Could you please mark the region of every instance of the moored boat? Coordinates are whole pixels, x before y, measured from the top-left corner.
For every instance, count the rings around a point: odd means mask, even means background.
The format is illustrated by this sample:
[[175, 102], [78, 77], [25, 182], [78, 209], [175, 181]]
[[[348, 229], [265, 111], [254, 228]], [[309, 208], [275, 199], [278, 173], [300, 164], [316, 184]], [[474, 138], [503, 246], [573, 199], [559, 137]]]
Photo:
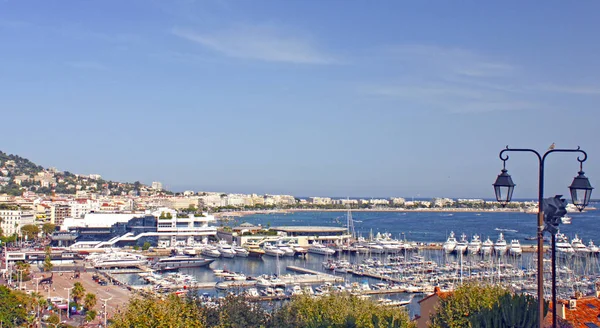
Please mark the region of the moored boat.
[[443, 249], [446, 254], [450, 254], [451, 253], [455, 250], [457, 243], [454, 232], [452, 231], [451, 231], [449, 236], [446, 241], [443, 245]]

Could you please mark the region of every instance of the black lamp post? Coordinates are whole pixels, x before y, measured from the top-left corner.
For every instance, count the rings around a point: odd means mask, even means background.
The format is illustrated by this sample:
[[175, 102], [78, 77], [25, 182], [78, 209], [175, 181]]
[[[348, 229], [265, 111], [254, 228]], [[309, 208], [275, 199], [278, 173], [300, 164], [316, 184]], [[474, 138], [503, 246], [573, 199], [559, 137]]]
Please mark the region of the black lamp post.
[[[580, 170], [578, 175], [569, 188], [571, 192], [573, 204], [581, 211], [588, 205], [591, 196], [592, 188], [587, 178], [582, 171], [582, 164], [587, 158], [586, 152], [577, 147], [577, 149], [551, 149], [547, 151], [542, 155], [533, 149], [512, 149], [508, 147], [500, 152], [499, 156], [503, 163], [503, 169], [493, 185], [494, 187], [497, 201], [504, 207], [511, 199], [515, 185], [505, 167], [506, 162], [510, 156], [503, 154], [506, 152], [530, 152], [535, 154], [538, 159], [539, 178], [538, 199], [537, 241], [538, 273], [537, 289], [538, 305], [538, 323], [540, 328], [543, 327], [544, 316], [543, 315], [544, 306], [543, 283], [543, 243], [544, 221], [544, 212], [542, 202], [543, 198], [544, 180], [544, 166], [546, 157], [551, 153], [556, 152], [577, 152], [583, 154], [583, 159], [577, 158], [580, 164]], [[556, 292], [555, 235], [552, 233], [552, 281], [553, 327], [556, 327]]]

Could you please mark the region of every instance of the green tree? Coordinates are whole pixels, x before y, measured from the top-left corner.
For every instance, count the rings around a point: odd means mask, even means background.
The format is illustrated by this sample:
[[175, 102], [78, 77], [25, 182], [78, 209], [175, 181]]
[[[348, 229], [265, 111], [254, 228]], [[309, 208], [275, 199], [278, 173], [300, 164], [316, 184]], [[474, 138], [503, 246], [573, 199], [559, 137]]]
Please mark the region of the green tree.
[[147, 241], [143, 243], [142, 250], [144, 250], [144, 251], [149, 249], [152, 246], [150, 242]]
[[[530, 328], [538, 327], [538, 303], [537, 298], [529, 295], [508, 293], [499, 297], [498, 301], [490, 308], [485, 308], [476, 314], [471, 316], [470, 320], [472, 327], [497, 328], [509, 327]], [[544, 318], [548, 311], [548, 302], [544, 303]]]
[[16, 271], [13, 275], [13, 280], [18, 280], [20, 274], [20, 279], [23, 281], [27, 281], [31, 279], [30, 275], [31, 273], [31, 267], [29, 263], [21, 261], [19, 261], [15, 263], [15, 271]]
[[56, 225], [51, 223], [44, 223], [41, 229], [45, 236], [49, 236], [50, 235], [55, 231], [56, 227]]
[[131, 299], [126, 308], [122, 311], [114, 315], [111, 327], [116, 328], [127, 328], [131, 327], [142, 328], [156, 328], [179, 327], [199, 328], [206, 327], [203, 313], [195, 303], [188, 299], [183, 299], [173, 294], [163, 298], [159, 298], [154, 296], [138, 297]]
[[33, 240], [37, 238], [40, 232], [40, 228], [37, 225], [31, 224], [27, 225], [24, 225], [21, 229], [22, 236], [26, 236], [28, 240]]
[[228, 327], [232, 328], [259, 327], [263, 327], [268, 326], [268, 316], [266, 311], [261, 306], [256, 303], [247, 302], [243, 296], [228, 295], [223, 299], [219, 301], [219, 307], [207, 307], [203, 310], [206, 316], [206, 322], [209, 327]]
[[24, 293], [17, 291], [13, 291], [6, 287], [7, 286], [0, 285], [0, 321], [3, 322], [4, 326], [11, 327], [21, 326], [26, 320], [28, 310], [26, 306], [29, 297]]
[[83, 285], [79, 282], [75, 282], [73, 286], [73, 288], [71, 292], [71, 296], [72, 296], [75, 303], [79, 303], [77, 302], [82, 299], [85, 295], [85, 289]]
[[406, 310], [399, 308], [384, 307], [377, 304], [372, 300], [359, 298], [349, 294], [339, 294], [314, 298], [307, 296], [299, 296], [294, 298], [275, 312], [270, 326], [283, 328], [302, 327], [363, 327], [372, 328], [395, 327], [416, 327], [411, 321]]
[[60, 319], [58, 315], [57, 314], [54, 314], [50, 315], [46, 321], [46, 322], [54, 325], [58, 325], [60, 323]]
[[48, 246], [46, 246], [45, 250], [45, 254], [44, 267], [43, 267], [45, 272], [49, 272], [52, 271], [53, 265], [51, 261], [51, 248]]
[[508, 290], [498, 285], [492, 285], [475, 282], [471, 282], [462, 285], [451, 294], [440, 299], [440, 302], [436, 312], [430, 317], [431, 327], [435, 328], [450, 327], [473, 327], [470, 317], [482, 311], [491, 309], [497, 303], [501, 296], [508, 294]]
[[90, 322], [94, 320], [95, 319], [97, 315], [97, 311], [93, 310], [90, 310], [86, 312], [85, 316], [85, 320], [86, 322]]
[[86, 311], [90, 311], [94, 308], [97, 303], [97, 298], [95, 294], [91, 293], [87, 293], [85, 296], [84, 300], [83, 300]]

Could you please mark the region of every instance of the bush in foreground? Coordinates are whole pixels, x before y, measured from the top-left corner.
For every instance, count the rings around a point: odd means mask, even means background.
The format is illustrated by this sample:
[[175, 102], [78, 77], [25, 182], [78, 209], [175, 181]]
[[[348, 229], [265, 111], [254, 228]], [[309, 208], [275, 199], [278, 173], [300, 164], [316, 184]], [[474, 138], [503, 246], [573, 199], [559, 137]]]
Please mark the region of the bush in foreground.
[[279, 328], [296, 327], [355, 327], [378, 328], [388, 327], [407, 328], [414, 327], [404, 309], [384, 307], [369, 299], [363, 299], [345, 294], [340, 294], [316, 298], [305, 296], [296, 297], [279, 308], [268, 311], [256, 303], [247, 302], [242, 296], [229, 296], [219, 301], [219, 305], [215, 307], [208, 307], [190, 299], [182, 299], [173, 295], [161, 298], [151, 296], [132, 299], [124, 311], [115, 315], [111, 326], [116, 328], [135, 327], [193, 327], [244, 328], [275, 327]]

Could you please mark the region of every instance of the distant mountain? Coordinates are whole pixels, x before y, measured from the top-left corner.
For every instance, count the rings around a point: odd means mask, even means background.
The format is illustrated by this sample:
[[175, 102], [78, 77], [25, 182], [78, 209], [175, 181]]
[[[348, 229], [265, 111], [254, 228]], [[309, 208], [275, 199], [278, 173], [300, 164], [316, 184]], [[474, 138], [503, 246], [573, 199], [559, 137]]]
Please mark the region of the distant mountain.
[[74, 174], [68, 171], [60, 171], [54, 168], [45, 168], [17, 155], [9, 154], [0, 151], [0, 194], [19, 195], [27, 191], [33, 191], [37, 193], [48, 194], [76, 194], [85, 195], [91, 193], [102, 193], [106, 195], [132, 195], [157, 193], [158, 192], [143, 184], [138, 181], [132, 183], [103, 180], [99, 174], [84, 175]]

